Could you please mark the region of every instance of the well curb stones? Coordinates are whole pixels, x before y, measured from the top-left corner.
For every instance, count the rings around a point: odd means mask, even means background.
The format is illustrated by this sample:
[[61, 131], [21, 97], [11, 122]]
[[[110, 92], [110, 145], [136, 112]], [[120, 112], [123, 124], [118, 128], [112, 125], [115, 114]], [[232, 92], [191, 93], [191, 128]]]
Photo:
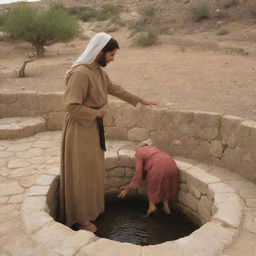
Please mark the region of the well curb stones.
[[[180, 207], [193, 216], [198, 215], [202, 226], [190, 235], [179, 239], [152, 246], [140, 246], [127, 243], [122, 243], [97, 237], [93, 234], [89, 232], [81, 230], [77, 232], [57, 222], [49, 215], [50, 209], [46, 203], [50, 201], [48, 192], [51, 186], [56, 186], [56, 182], [52, 182], [59, 174], [58, 168], [50, 169], [45, 173], [39, 176], [36, 181], [27, 192], [27, 194], [22, 206], [22, 215], [25, 228], [27, 232], [35, 242], [45, 247], [49, 250], [64, 255], [78, 255], [99, 256], [122, 255], [126, 256], [131, 255], [136, 256], [157, 255], [163, 256], [167, 254], [178, 256], [212, 256], [217, 255], [230, 245], [234, 239], [239, 233], [239, 228], [242, 217], [242, 208], [239, 197], [231, 187], [221, 182], [219, 178], [209, 174], [205, 171], [196, 165], [177, 160], [176, 161], [180, 171], [181, 188], [179, 200], [181, 200]], [[113, 173], [116, 173], [118, 179], [127, 182], [126, 174], [131, 177], [130, 168], [133, 168], [134, 156], [134, 151], [124, 150], [117, 152], [109, 152], [106, 157], [107, 166], [106, 171], [106, 178], [110, 177], [113, 178]], [[117, 190], [120, 183], [116, 183], [105, 190], [110, 191]], [[116, 168], [125, 168], [123, 175], [113, 171]], [[53, 188], [54, 193], [49, 196], [56, 196], [56, 189]], [[107, 175], [112, 170], [112, 176]]]

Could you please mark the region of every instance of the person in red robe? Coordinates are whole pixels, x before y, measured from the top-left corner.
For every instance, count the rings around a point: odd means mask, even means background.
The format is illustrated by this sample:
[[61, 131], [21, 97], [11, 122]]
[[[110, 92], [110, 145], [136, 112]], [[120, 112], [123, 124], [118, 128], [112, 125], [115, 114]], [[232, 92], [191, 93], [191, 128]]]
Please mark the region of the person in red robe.
[[147, 218], [149, 216], [154, 212], [158, 210], [156, 204], [163, 202], [163, 210], [168, 216], [171, 212], [169, 205], [169, 201], [177, 198], [178, 191], [179, 187], [179, 174], [177, 166], [175, 162], [170, 155], [162, 151], [158, 148], [152, 145], [152, 141], [148, 140], [141, 143], [140, 149], [136, 151], [135, 158], [135, 173], [131, 181], [128, 185], [121, 187], [121, 191], [122, 190], [118, 196], [120, 198], [124, 198], [131, 189], [137, 189], [143, 179], [143, 171], [146, 176], [145, 181], [146, 179], [147, 193], [149, 202], [149, 206], [146, 215]]

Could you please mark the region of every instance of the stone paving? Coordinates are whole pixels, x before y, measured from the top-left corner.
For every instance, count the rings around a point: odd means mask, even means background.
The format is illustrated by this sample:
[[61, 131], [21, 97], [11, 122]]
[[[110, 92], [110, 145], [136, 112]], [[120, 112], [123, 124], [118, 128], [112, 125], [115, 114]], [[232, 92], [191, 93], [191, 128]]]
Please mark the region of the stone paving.
[[28, 137], [38, 132], [40, 132], [46, 130], [46, 121], [44, 118], [40, 117], [12, 117], [10, 118], [4, 118], [0, 119], [0, 139], [15, 139], [19, 138]]
[[[54, 252], [41, 245], [37, 244], [26, 232], [21, 214], [21, 209], [26, 193], [34, 193], [34, 191], [29, 190], [41, 174], [49, 173], [49, 168], [54, 172], [59, 168], [59, 164], [61, 133], [59, 130], [39, 133], [27, 138], [12, 140], [1, 140], [0, 143], [0, 256], [7, 256], [13, 255], [22, 256], [27, 256], [64, 255], [59, 252]], [[226, 249], [220, 256], [256, 256], [256, 184], [249, 181], [232, 172], [222, 168], [210, 166], [193, 160], [189, 160], [178, 157], [176, 159], [182, 161], [186, 161], [195, 165], [200, 166], [200, 168], [213, 175], [220, 178], [222, 182], [227, 184], [235, 189], [241, 200], [243, 207], [243, 213], [242, 224], [240, 227], [240, 234], [230, 247]], [[126, 142], [122, 142], [109, 141], [107, 147], [113, 151], [118, 150], [125, 146]], [[145, 247], [142, 255], [157, 255], [157, 252], [150, 251], [150, 247]], [[103, 252], [101, 255], [104, 256], [104, 240], [101, 239], [101, 244], [97, 248], [102, 248]], [[47, 185], [47, 177], [40, 182]], [[80, 251], [79, 255], [88, 255]], [[79, 232], [77, 232], [77, 240], [79, 240]], [[112, 255], [116, 255], [114, 251]]]

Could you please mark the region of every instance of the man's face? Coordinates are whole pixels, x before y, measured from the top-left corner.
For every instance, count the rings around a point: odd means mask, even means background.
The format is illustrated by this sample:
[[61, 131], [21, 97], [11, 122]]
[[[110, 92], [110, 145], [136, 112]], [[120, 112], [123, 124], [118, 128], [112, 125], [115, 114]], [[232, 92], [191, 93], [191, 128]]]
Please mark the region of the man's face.
[[97, 61], [97, 62], [100, 66], [104, 67], [109, 63], [115, 60], [114, 59], [114, 58], [117, 51], [117, 49], [115, 49], [115, 50], [104, 53], [102, 53], [102, 54]]

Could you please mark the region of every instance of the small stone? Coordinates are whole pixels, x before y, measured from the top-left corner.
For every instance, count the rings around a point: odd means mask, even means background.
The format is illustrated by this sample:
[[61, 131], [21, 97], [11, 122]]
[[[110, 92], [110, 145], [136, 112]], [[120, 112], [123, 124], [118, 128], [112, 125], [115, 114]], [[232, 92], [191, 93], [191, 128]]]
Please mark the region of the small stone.
[[60, 170], [59, 167], [54, 167], [56, 168], [51, 168], [45, 171], [45, 173], [49, 175], [53, 175], [56, 176], [60, 174]]
[[241, 206], [240, 199], [236, 193], [215, 193], [214, 196], [214, 205], [217, 209], [217, 211], [213, 217], [213, 219], [217, 219], [233, 227], [238, 228], [240, 224], [242, 216], [242, 210]]
[[35, 164], [42, 164], [46, 163], [47, 159], [47, 158], [43, 156], [38, 156], [40, 157], [36, 157], [28, 159], [29, 162]]
[[12, 168], [11, 169], [15, 168], [26, 167], [32, 164], [29, 163], [29, 162], [23, 159], [17, 159], [13, 160], [10, 160], [8, 163], [8, 168]]
[[43, 151], [41, 150], [43, 149], [37, 148], [33, 148], [31, 149], [30, 149], [24, 152], [18, 152], [17, 155], [19, 158], [32, 158], [37, 156], [41, 156]]
[[54, 178], [54, 176], [50, 175], [40, 175], [35, 182], [36, 185], [50, 185], [52, 182]]
[[5, 181], [7, 182], [0, 184], [0, 196], [6, 196], [18, 194], [22, 193], [24, 190], [18, 183], [14, 182], [9, 182]]
[[34, 176], [30, 176], [23, 178], [22, 178], [18, 181], [20, 185], [26, 188], [30, 188], [33, 184], [37, 177], [38, 176], [32, 175]]
[[15, 178], [25, 176], [27, 176], [35, 173], [36, 171], [35, 169], [29, 166], [30, 167], [17, 168], [12, 170], [10, 174], [10, 176]]
[[8, 201], [8, 197], [0, 197], [0, 204], [3, 203], [7, 202]]
[[210, 146], [210, 153], [215, 157], [220, 157], [224, 154], [223, 153], [224, 148], [221, 142], [219, 141], [212, 141], [211, 145]]
[[108, 171], [109, 178], [110, 177], [123, 177], [125, 173], [125, 172], [124, 168], [118, 167], [120, 168], [114, 168]]
[[184, 171], [188, 169], [193, 167], [193, 165], [192, 164], [177, 160], [175, 160], [176, 163], [179, 169], [184, 170]]
[[52, 143], [49, 141], [39, 141], [35, 142], [33, 145], [32, 143], [32, 147], [39, 148], [51, 148], [52, 147]]
[[21, 144], [14, 144], [9, 146], [6, 150], [6, 151], [17, 152], [23, 152], [27, 150], [31, 147], [31, 143], [25, 143]]
[[16, 196], [11, 196], [8, 201], [8, 203], [21, 203], [23, 201], [24, 197], [23, 195], [14, 195]]
[[48, 159], [46, 163], [50, 163], [48, 164], [55, 163], [59, 163], [60, 161], [60, 157], [58, 156], [54, 157], [50, 157], [52, 158]]
[[26, 214], [34, 212], [39, 212], [37, 211], [45, 210], [46, 206], [46, 197], [44, 196], [29, 196], [25, 198], [22, 207], [22, 214]]
[[10, 152], [0, 151], [0, 158], [6, 158], [14, 156], [13, 152]]
[[[246, 199], [246, 204], [249, 208], [250, 207], [256, 208], [256, 199], [254, 198], [252, 199]], [[255, 196], [256, 198], [256, 195]]]
[[31, 189], [30, 187], [28, 191], [28, 195], [32, 196], [37, 195], [46, 195], [49, 189], [49, 186], [40, 186], [34, 185], [36, 186], [32, 186]]
[[246, 212], [245, 215], [245, 226], [248, 231], [256, 234], [256, 212], [248, 211], [250, 212]]
[[243, 188], [238, 191], [238, 192], [240, 196], [246, 199], [255, 199], [256, 195], [256, 189], [254, 188]]
[[6, 160], [4, 159], [0, 159], [0, 167], [2, 167], [6, 165]]

